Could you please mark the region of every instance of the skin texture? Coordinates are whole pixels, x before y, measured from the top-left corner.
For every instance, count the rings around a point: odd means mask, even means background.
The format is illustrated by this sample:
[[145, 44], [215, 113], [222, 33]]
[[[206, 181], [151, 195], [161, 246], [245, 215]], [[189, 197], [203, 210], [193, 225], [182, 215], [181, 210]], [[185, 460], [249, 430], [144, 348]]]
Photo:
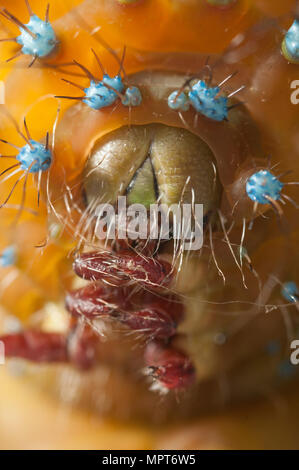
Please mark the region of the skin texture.
[[[284, 382], [277, 372], [289, 355], [289, 342], [297, 332], [297, 308], [293, 305], [281, 306], [280, 285], [270, 280], [270, 274], [282, 281], [296, 280], [298, 225], [295, 208], [289, 203], [283, 207], [284, 215], [279, 224], [269, 207], [259, 207], [252, 231], [248, 229], [254, 206], [245, 193], [245, 181], [257, 169], [266, 168], [271, 154], [271, 167], [279, 164], [277, 174], [293, 170], [282, 181], [299, 181], [299, 173], [296, 163], [298, 132], [298, 108], [290, 102], [290, 83], [298, 78], [298, 66], [288, 63], [281, 54], [282, 29], [291, 25], [293, 2], [274, 2], [241, 0], [227, 9], [218, 9], [201, 1], [143, 1], [127, 6], [105, 0], [98, 2], [89, 0], [82, 2], [51, 2], [53, 26], [61, 44], [54, 56], [27, 69], [31, 57], [22, 57], [4, 67], [0, 77], [5, 80], [6, 108], [21, 126], [25, 116], [33, 139], [44, 141], [49, 130], [54, 142], [54, 162], [48, 175], [42, 175], [42, 198], [37, 217], [26, 211], [22, 212], [17, 228], [12, 224], [16, 211], [6, 206], [0, 212], [2, 246], [13, 243], [18, 247], [17, 266], [3, 270], [2, 306], [29, 326], [37, 326], [49, 332], [58, 328], [55, 320], [50, 326], [39, 312], [50, 302], [63, 311], [59, 329], [64, 335], [69, 327], [62, 305], [65, 292], [82, 285], [72, 274], [72, 251], [92, 240], [93, 224], [80, 213], [88, 202], [96, 197], [112, 199], [127, 186], [145, 158], [151, 141], [151, 156], [163, 198], [168, 203], [180, 200], [184, 178], [190, 174], [196, 200], [213, 211], [202, 251], [184, 255], [173, 264], [174, 275], [166, 293], [181, 296], [185, 315], [169, 345], [192, 361], [192, 370], [184, 383], [192, 386], [177, 406], [173, 395], [166, 396], [162, 411], [156, 413], [156, 420], [167, 420], [170, 414], [181, 420], [193, 414], [195, 402], [198, 411], [222, 407], [229, 402], [247, 399], [252, 396], [269, 394], [273, 387]], [[141, 420], [159, 399], [151, 393], [135, 372], [141, 370], [151, 344], [141, 344], [136, 355], [131, 338], [124, 343], [121, 358], [115, 351], [115, 345], [122, 341], [126, 326], [117, 326], [121, 331], [112, 332], [107, 347], [99, 343], [96, 357], [112, 368], [111, 380], [105, 389], [107, 395], [118, 384], [127, 398], [117, 407], [118, 397], [115, 393], [109, 406], [91, 402], [91, 408], [97, 413], [116, 413], [127, 419], [136, 416]], [[84, 104], [60, 99], [60, 113], [57, 118], [58, 101], [53, 95], [80, 96], [80, 92], [61, 80], [62, 76], [84, 87], [89, 83], [77, 66], [64, 68], [64, 74], [54, 66], [76, 59], [98, 77], [100, 69], [90, 48], [94, 48], [110, 75], [117, 74], [120, 65], [92, 31], [96, 25], [101, 27], [101, 36], [121, 55], [124, 36], [128, 48], [125, 61], [126, 85], [139, 86], [143, 97], [142, 105], [130, 110], [121, 105], [96, 112]], [[230, 110], [228, 122], [217, 123], [197, 114], [191, 109], [181, 116], [167, 107], [167, 95], [183, 86], [184, 80], [204, 68], [208, 53], [212, 55], [214, 85], [238, 70], [225, 89], [230, 92], [247, 85], [239, 99], [246, 103]], [[86, 408], [91, 387], [98, 385], [103, 374], [102, 369], [85, 375], [72, 402]], [[54, 388], [63, 375], [63, 370], [45, 367], [36, 381], [41, 388]], [[7, 114], [3, 113], [0, 136], [16, 145], [24, 145]], [[37, 209], [36, 179], [29, 175], [25, 207]], [[146, 138], [137, 137], [125, 156], [115, 136], [127, 139], [126, 132], [143, 134], [145, 129]], [[102, 148], [118, 151], [98, 167], [91, 180], [88, 176]], [[241, 268], [236, 248], [240, 245], [244, 219], [247, 228], [245, 245], [249, 254]], [[173, 244], [168, 242], [159, 251], [160, 263], [172, 263]], [[278, 356], [270, 357], [265, 347], [272, 341], [280, 342], [281, 348]], [[0, 43], [0, 54], [5, 58], [14, 55], [15, 45]], [[21, 184], [8, 203], [18, 205], [23, 196]], [[296, 186], [288, 186], [285, 193], [297, 202], [299, 197]], [[27, 19], [22, 1], [16, 2], [15, 15]], [[10, 192], [14, 178], [0, 184], [4, 194]], [[43, 16], [45, 8], [32, 0], [32, 9]], [[3, 34], [10, 37], [7, 25], [14, 33], [16, 28], [3, 20]], [[245, 32], [243, 41], [229, 44], [239, 32]], [[123, 277], [129, 273], [126, 266], [112, 275]], [[244, 446], [233, 433], [231, 446]], [[166, 294], [159, 286], [147, 285], [160, 295]], [[216, 186], [212, 184], [214, 176], [211, 160], [216, 164]], [[97, 178], [108, 186], [97, 191]], [[0, 152], [7, 156], [7, 146], [1, 143]], [[190, 443], [182, 445], [193, 446], [193, 434], [191, 430]], [[7, 169], [7, 161], [2, 160], [1, 169]], [[216, 439], [206, 446], [219, 446]], [[192, 152], [201, 155], [197, 163]], [[47, 205], [52, 209], [47, 221]], [[232, 222], [229, 239], [226, 231]], [[78, 4], [75, 14], [69, 10]], [[124, 254], [121, 247], [115, 257]], [[51, 131], [57, 116], [55, 132]], [[211, 418], [212, 427], [219, 424]], [[196, 379], [191, 381], [194, 367]], [[20, 292], [17, 303], [14, 293]], [[149, 34], [154, 26], [156, 35]], [[239, 103], [233, 97], [231, 105]], [[27, 374], [33, 376], [30, 365]], [[260, 216], [266, 211], [267, 220]]]

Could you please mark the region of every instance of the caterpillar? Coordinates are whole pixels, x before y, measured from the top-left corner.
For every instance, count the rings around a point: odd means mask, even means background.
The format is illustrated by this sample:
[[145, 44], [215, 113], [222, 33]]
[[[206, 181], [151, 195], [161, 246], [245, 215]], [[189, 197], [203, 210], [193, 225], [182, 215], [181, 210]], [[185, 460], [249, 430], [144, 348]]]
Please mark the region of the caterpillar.
[[[77, 377], [73, 402], [103, 414], [163, 421], [197, 414], [261, 395], [298, 379], [298, 368], [290, 362], [290, 343], [299, 336], [298, 309], [298, 183], [298, 107], [291, 100], [293, 82], [298, 79], [298, 3], [293, 1], [233, 0], [87, 0], [38, 2], [1, 0], [0, 76], [5, 90], [0, 117], [1, 252], [0, 291], [3, 316], [1, 337], [8, 363], [18, 358], [26, 364], [24, 373], [46, 388], [59, 391], [60, 400], [70, 396], [66, 377]], [[202, 204], [201, 247], [192, 251], [184, 246], [188, 236], [175, 237], [179, 225], [173, 212], [166, 236], [162, 236], [160, 215], [156, 220], [158, 235], [137, 235], [129, 215], [116, 210], [117, 225], [108, 224], [102, 240], [98, 235], [101, 217], [117, 205], [118, 198], [125, 197], [125, 209], [132, 205], [145, 207], [144, 225], [149, 229], [151, 204], [162, 203], [170, 213], [172, 206], [190, 205], [192, 223], [198, 224], [195, 207]]]

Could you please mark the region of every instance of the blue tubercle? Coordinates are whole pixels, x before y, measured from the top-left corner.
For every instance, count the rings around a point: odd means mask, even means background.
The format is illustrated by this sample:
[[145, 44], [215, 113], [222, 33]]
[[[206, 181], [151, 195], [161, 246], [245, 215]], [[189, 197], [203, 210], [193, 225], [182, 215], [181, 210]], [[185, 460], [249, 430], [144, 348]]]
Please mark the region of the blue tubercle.
[[190, 105], [189, 99], [186, 93], [182, 91], [178, 96], [178, 91], [174, 91], [169, 95], [168, 100], [168, 104], [169, 108], [174, 109], [172, 110], [186, 111], [189, 109]]
[[91, 80], [89, 87], [84, 90], [85, 94], [85, 98], [83, 102], [93, 109], [98, 110], [102, 108], [107, 107], [113, 104], [117, 100], [118, 96], [115, 92], [106, 86], [107, 85], [113, 88], [120, 94], [124, 89], [124, 85], [120, 76], [110, 77], [108, 75], [104, 75], [103, 80], [98, 82]]
[[282, 45], [282, 49], [283, 53], [287, 60], [291, 61], [289, 62], [299, 63], [299, 20], [297, 17], [290, 28], [286, 34]]
[[122, 100], [122, 104], [125, 106], [130, 106], [134, 107], [139, 106], [142, 102], [142, 96], [140, 91], [139, 88], [135, 87], [136, 86], [131, 86], [126, 89], [124, 96]]
[[280, 180], [275, 177], [272, 173], [267, 170], [260, 170], [252, 175], [246, 182], [246, 192], [250, 199], [261, 204], [269, 204], [269, 198], [273, 200], [279, 200], [281, 197], [281, 191], [284, 185]]
[[32, 55], [41, 58], [45, 57], [51, 54], [54, 50], [58, 43], [55, 33], [50, 23], [42, 20], [38, 17], [36, 15], [32, 15], [29, 22], [26, 25], [29, 30], [35, 35], [35, 37], [31, 36], [26, 30], [21, 29], [21, 34], [17, 37], [17, 41], [22, 47], [22, 52], [25, 54]]
[[220, 121], [227, 120], [228, 114], [228, 98], [223, 96], [217, 97], [220, 91], [220, 87], [210, 87], [203, 81], [201, 80], [194, 84], [188, 94], [191, 105], [194, 107], [196, 111], [211, 119], [216, 121]]
[[0, 256], [0, 266], [3, 267], [9, 267], [15, 264], [16, 262], [16, 250], [14, 246], [12, 245], [4, 249], [1, 255]]
[[282, 296], [289, 302], [296, 303], [299, 299], [299, 291], [298, 287], [295, 282], [291, 281], [290, 281], [283, 284], [281, 291]]
[[122, 79], [120, 75], [114, 76], [116, 77], [111, 77], [107, 74], [104, 74], [102, 81], [104, 85], [105, 84], [106, 84], [113, 88], [120, 93], [122, 93], [124, 90], [124, 85]]
[[117, 98], [117, 96], [113, 91], [109, 89], [101, 82], [91, 81], [89, 87], [84, 90], [85, 94], [85, 99], [82, 101], [90, 107], [96, 110], [109, 106], [115, 102]]
[[47, 149], [44, 145], [34, 140], [29, 140], [31, 145], [27, 144], [21, 149], [16, 159], [21, 162], [21, 170], [29, 170], [30, 173], [36, 173], [40, 171], [44, 171], [48, 169], [52, 162], [52, 155], [51, 151]]

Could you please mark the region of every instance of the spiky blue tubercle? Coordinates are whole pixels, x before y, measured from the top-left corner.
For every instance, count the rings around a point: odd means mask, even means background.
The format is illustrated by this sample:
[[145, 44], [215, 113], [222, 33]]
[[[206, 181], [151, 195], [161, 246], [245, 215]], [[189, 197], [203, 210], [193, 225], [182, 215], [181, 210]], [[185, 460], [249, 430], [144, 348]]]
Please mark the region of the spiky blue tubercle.
[[139, 106], [142, 102], [142, 96], [140, 91], [139, 88], [135, 87], [136, 86], [131, 86], [126, 89], [124, 96], [122, 100], [122, 104], [125, 106], [134, 106], [132, 107]]
[[118, 76], [111, 78], [107, 75], [104, 74], [103, 81], [98, 82], [91, 80], [89, 87], [84, 90], [85, 94], [85, 99], [82, 101], [90, 107], [96, 110], [112, 105], [117, 99], [118, 95], [104, 84], [109, 85], [119, 92], [123, 91], [124, 87], [120, 77]]
[[22, 148], [16, 158], [21, 162], [21, 169], [25, 170], [29, 170], [30, 173], [36, 173], [40, 171], [44, 171], [48, 169], [52, 162], [52, 155], [51, 151], [46, 149], [44, 145], [34, 140], [30, 140], [31, 145], [27, 144]]
[[168, 105], [171, 109], [176, 110], [182, 111], [186, 111], [188, 110], [190, 106], [189, 99], [186, 93], [184, 92], [180, 92], [182, 93], [178, 94], [178, 91], [174, 91], [169, 95], [168, 100]]
[[16, 250], [14, 246], [12, 245], [10, 246], [9, 246], [3, 250], [1, 255], [0, 256], [0, 266], [3, 267], [7, 267], [15, 265], [16, 261]]
[[281, 293], [284, 298], [289, 302], [290, 302], [294, 303], [298, 301], [299, 297], [299, 292], [298, 287], [295, 282], [291, 281], [287, 282], [285, 282], [282, 286]]
[[201, 80], [192, 86], [192, 88], [189, 92], [189, 99], [191, 104], [195, 109], [196, 111], [213, 120], [218, 121], [222, 121], [227, 119], [228, 113], [228, 98], [223, 96], [216, 97], [220, 91], [220, 87], [209, 87], [205, 82]]
[[50, 55], [54, 50], [58, 43], [55, 33], [50, 23], [42, 20], [35, 15], [32, 15], [29, 22], [26, 25], [29, 30], [36, 36], [32, 37], [26, 30], [21, 30], [21, 34], [17, 37], [17, 41], [22, 47], [22, 51], [23, 53], [41, 58]]
[[124, 85], [122, 81], [122, 79], [120, 75], [114, 76], [116, 77], [111, 77], [107, 74], [104, 74], [102, 81], [103, 84], [106, 84], [113, 88], [120, 93], [122, 93], [124, 90]]
[[280, 180], [275, 177], [272, 173], [267, 170], [260, 170], [252, 175], [246, 182], [246, 192], [250, 199], [261, 204], [269, 204], [269, 197], [273, 200], [279, 200], [281, 197], [281, 191], [284, 185]]
[[295, 19], [295, 20], [290, 28], [286, 34], [286, 35], [282, 44], [282, 51], [285, 57], [288, 61], [293, 62], [297, 64], [299, 63], [299, 19]]

